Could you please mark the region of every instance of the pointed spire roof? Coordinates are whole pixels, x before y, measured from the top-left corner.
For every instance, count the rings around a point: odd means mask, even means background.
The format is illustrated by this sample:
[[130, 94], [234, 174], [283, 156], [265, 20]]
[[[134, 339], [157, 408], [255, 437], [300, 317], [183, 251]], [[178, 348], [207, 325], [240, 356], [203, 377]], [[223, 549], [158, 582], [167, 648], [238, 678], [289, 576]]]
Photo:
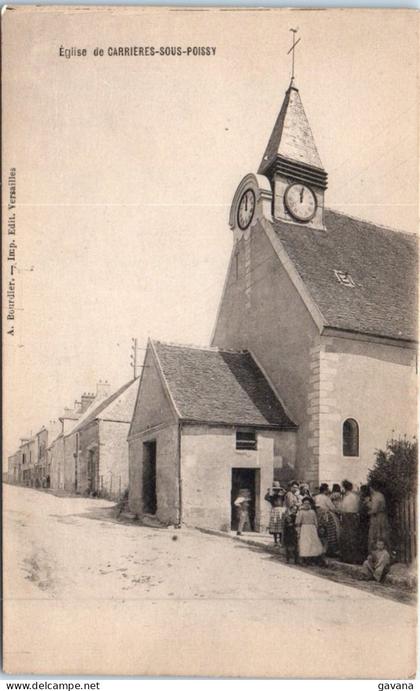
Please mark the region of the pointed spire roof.
[[282, 107], [278, 116], [258, 171], [259, 174], [264, 174], [278, 156], [323, 170], [323, 166], [318, 153], [310, 126], [306, 116], [298, 90], [292, 81], [286, 92]]

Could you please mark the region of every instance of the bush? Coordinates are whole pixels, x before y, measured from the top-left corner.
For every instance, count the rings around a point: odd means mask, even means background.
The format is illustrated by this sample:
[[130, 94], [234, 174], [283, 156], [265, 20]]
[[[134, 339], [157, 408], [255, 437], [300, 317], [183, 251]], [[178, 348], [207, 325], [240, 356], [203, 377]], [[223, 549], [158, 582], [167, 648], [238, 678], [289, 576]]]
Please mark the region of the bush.
[[387, 442], [385, 450], [379, 450], [375, 453], [376, 458], [374, 467], [369, 470], [368, 479], [368, 483], [376, 483], [383, 492], [390, 503], [394, 504], [412, 494], [417, 492], [417, 463], [418, 445], [415, 437], [410, 439], [404, 436], [397, 439], [392, 439]]

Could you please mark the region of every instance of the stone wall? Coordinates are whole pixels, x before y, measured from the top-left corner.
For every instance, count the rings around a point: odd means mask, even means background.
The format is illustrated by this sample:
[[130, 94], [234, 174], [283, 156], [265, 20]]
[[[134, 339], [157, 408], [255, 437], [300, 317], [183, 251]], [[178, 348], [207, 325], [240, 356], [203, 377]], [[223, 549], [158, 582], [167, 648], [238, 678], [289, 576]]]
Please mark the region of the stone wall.
[[68, 492], [75, 492], [76, 488], [75, 462], [76, 444], [76, 434], [72, 434], [64, 437], [64, 489]]
[[52, 489], [56, 489], [64, 490], [64, 441], [63, 436], [59, 436], [50, 447], [49, 451], [51, 474], [51, 483], [50, 485]]
[[157, 506], [156, 517], [165, 524], [179, 524], [179, 485], [178, 480], [179, 456], [178, 451], [179, 429], [177, 423], [137, 434], [129, 439], [129, 505], [130, 511], [141, 516], [143, 512], [143, 468], [144, 446], [145, 442], [156, 441], [156, 476]]
[[217, 346], [235, 349], [246, 348], [252, 352], [282, 401], [290, 417], [299, 427], [297, 439], [297, 475], [304, 479], [314, 480], [317, 476], [317, 419], [312, 410], [308, 411], [317, 395], [316, 367], [320, 336], [317, 326], [279, 259], [261, 224], [257, 223], [236, 245], [219, 312], [212, 344]]
[[259, 431], [257, 437], [257, 450], [236, 450], [236, 430], [232, 428], [201, 425], [184, 425], [182, 429], [181, 449], [182, 521], [189, 526], [209, 528], [226, 531], [231, 530], [231, 510], [232, 468], [251, 468], [259, 470], [258, 486], [258, 495], [256, 499], [256, 529], [263, 531], [268, 527], [270, 506], [264, 499], [267, 488], [271, 486], [273, 477], [274, 441], [275, 432], [267, 431]]
[[[320, 422], [320, 443], [319, 447], [320, 463], [320, 482], [340, 482], [345, 478], [357, 484], [364, 483], [369, 468], [373, 466], [375, 449], [384, 449], [387, 440], [394, 435], [416, 435], [417, 398], [416, 383], [415, 353], [412, 349], [348, 338], [323, 337], [320, 352], [320, 394], [317, 412]], [[348, 418], [354, 418], [359, 424], [359, 457], [343, 457], [342, 440], [342, 424]]]
[[129, 432], [130, 436], [161, 424], [174, 422], [175, 418], [174, 412], [166, 391], [163, 385], [157, 368], [157, 364], [150, 345], [149, 344], [146, 354], [141, 382], [140, 382], [138, 395]]
[[129, 423], [101, 420], [99, 422], [99, 437], [100, 441], [99, 458], [99, 474], [102, 479], [102, 492], [107, 496], [113, 499], [119, 498], [128, 487], [128, 445], [127, 436], [129, 428]]
[[89, 491], [88, 470], [88, 465], [90, 457], [90, 451], [95, 450], [97, 454], [100, 448], [99, 441], [99, 425], [97, 420], [93, 420], [90, 424], [83, 428], [77, 433], [74, 436], [78, 435], [78, 441], [76, 441], [76, 445], [78, 453], [77, 464], [77, 484], [76, 491], [80, 494], [85, 494]]

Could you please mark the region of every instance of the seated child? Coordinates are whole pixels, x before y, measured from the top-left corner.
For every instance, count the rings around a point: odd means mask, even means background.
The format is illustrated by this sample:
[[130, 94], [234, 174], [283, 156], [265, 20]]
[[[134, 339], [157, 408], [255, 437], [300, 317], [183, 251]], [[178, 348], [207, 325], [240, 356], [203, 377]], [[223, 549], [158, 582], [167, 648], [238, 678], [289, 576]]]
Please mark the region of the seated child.
[[389, 570], [391, 559], [389, 552], [386, 550], [384, 540], [378, 539], [376, 543], [376, 549], [372, 550], [371, 554], [369, 554], [367, 559], [363, 565], [363, 574], [370, 580], [375, 580], [382, 583]]
[[284, 516], [284, 522], [283, 543], [286, 550], [286, 559], [288, 563], [293, 556], [295, 565], [298, 563], [298, 554], [297, 533], [295, 525], [298, 508], [297, 505], [293, 505]]

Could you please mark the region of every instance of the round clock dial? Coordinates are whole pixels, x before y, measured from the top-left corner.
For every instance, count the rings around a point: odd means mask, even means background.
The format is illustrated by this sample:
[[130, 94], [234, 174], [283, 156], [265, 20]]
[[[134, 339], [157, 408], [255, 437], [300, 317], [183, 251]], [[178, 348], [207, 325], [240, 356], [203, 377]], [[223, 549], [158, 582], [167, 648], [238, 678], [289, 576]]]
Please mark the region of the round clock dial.
[[255, 206], [255, 195], [253, 189], [247, 189], [242, 196], [238, 206], [237, 218], [238, 224], [240, 229], [245, 230], [250, 224], [252, 220], [254, 214]]
[[317, 206], [317, 203], [315, 195], [311, 189], [305, 185], [294, 183], [288, 187], [285, 193], [285, 205], [290, 214], [296, 219], [300, 221], [306, 222], [312, 219], [315, 214]]

